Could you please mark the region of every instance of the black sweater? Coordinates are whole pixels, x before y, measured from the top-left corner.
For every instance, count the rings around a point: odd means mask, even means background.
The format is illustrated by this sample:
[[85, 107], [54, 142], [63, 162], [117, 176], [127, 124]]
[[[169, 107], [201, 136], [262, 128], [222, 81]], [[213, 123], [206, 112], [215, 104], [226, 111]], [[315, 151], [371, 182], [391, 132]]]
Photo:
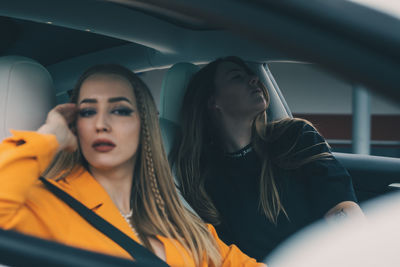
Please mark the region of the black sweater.
[[[275, 180], [278, 186], [279, 195], [288, 216], [281, 213], [276, 225], [269, 221], [263, 213], [259, 199], [259, 185], [261, 169], [261, 159], [250, 145], [233, 154], [225, 154], [215, 146], [209, 146], [203, 158], [207, 171], [205, 186], [208, 193], [221, 216], [221, 224], [215, 226], [218, 233], [222, 240], [228, 244], [236, 244], [242, 251], [258, 260], [262, 260], [282, 241], [300, 229], [318, 219], [322, 218], [327, 211], [342, 201], [356, 201], [350, 175], [344, 167], [334, 158], [317, 160], [306, 164], [296, 169], [288, 169], [274, 164]], [[323, 152], [330, 152], [330, 148], [324, 143], [324, 139], [312, 126], [301, 124], [302, 129], [292, 127], [280, 137], [280, 139], [270, 144], [271, 155], [283, 149], [287, 149], [287, 144], [293, 143], [293, 140], [298, 140], [295, 147], [292, 159], [304, 158]]]

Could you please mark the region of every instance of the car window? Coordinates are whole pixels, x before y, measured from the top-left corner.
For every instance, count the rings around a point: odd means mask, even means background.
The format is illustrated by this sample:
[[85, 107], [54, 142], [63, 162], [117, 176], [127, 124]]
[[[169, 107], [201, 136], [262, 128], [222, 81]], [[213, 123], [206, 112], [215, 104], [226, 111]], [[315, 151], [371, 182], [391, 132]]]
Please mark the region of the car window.
[[[293, 62], [281, 62], [277, 61], [268, 63], [268, 67], [282, 92], [294, 116], [306, 119], [312, 122], [328, 140], [334, 151], [339, 152], [352, 152], [353, 92], [354, 84], [339, 78], [325, 71], [313, 64]], [[370, 102], [371, 124], [371, 147], [370, 152], [372, 155], [396, 157], [400, 157], [400, 107], [397, 105], [373, 93], [369, 93]]]

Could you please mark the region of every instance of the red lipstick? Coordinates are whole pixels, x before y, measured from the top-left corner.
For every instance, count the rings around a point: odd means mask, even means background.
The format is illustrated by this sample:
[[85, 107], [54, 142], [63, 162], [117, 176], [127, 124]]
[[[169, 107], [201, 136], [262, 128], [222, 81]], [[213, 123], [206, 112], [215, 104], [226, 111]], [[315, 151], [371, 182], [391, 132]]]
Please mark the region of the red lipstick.
[[111, 141], [107, 139], [96, 139], [92, 145], [92, 146], [96, 151], [101, 152], [108, 152], [114, 149], [116, 145]]

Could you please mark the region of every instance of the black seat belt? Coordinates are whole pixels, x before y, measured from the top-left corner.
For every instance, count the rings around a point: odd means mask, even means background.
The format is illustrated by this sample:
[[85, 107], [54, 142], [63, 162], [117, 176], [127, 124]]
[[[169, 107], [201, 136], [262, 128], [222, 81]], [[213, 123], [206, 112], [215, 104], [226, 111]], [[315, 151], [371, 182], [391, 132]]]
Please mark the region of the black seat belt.
[[159, 258], [148, 249], [141, 245], [108, 222], [67, 193], [65, 192], [48, 181], [43, 177], [38, 178], [41, 180], [48, 190], [68, 205], [74, 210], [90, 224], [111, 239], [130, 254], [134, 258], [137, 263], [142, 263], [147, 266], [164, 267], [170, 266], [168, 264]]

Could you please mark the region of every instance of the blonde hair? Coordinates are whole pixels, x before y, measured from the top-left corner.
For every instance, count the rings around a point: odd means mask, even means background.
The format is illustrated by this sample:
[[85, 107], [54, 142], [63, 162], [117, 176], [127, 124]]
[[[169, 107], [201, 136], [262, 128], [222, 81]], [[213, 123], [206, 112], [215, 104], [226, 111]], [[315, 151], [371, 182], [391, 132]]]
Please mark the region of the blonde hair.
[[[221, 263], [221, 257], [217, 243], [204, 223], [196, 216], [187, 210], [180, 200], [175, 187], [174, 181], [163, 146], [160, 131], [156, 106], [148, 88], [134, 73], [122, 66], [111, 64], [107, 65], [97, 65], [87, 70], [79, 79], [72, 93], [71, 102], [76, 103], [78, 98], [81, 85], [87, 78], [95, 74], [114, 74], [119, 75], [127, 79], [133, 87], [137, 102], [138, 110], [141, 121], [140, 145], [137, 152], [137, 158], [131, 198], [132, 202], [133, 216], [132, 223], [135, 227], [144, 246], [152, 250], [148, 237], [154, 237], [160, 235], [176, 240], [190, 253], [198, 267], [205, 260], [212, 265], [217, 266]], [[80, 151], [74, 153], [60, 152], [44, 174], [45, 177], [62, 179], [74, 171], [75, 167], [83, 165], [87, 168], [87, 163]]]
[[[189, 83], [184, 99], [182, 110], [181, 126], [182, 130], [175, 143], [170, 155], [170, 159], [180, 185], [181, 193], [203, 219], [214, 224], [220, 224], [219, 214], [205, 189], [206, 163], [203, 157], [207, 145], [214, 143], [216, 134], [213, 128], [213, 121], [207, 106], [207, 102], [214, 93], [215, 87], [214, 83], [216, 70], [222, 62], [233, 62], [244, 68], [247, 73], [255, 74], [240, 58], [232, 56], [218, 59], [210, 63], [194, 75]], [[293, 151], [298, 140], [294, 140], [288, 150], [279, 155], [273, 155], [273, 159], [268, 153], [270, 149], [266, 143], [272, 140], [276, 140], [291, 127], [299, 123], [310, 124], [304, 120], [296, 119], [287, 119], [267, 124], [267, 112], [265, 110], [256, 116], [252, 128], [252, 144], [256, 153], [262, 158], [262, 165], [260, 177], [260, 205], [266, 217], [276, 225], [278, 216], [282, 212], [288, 216], [281, 202], [276, 182], [274, 167], [277, 163], [286, 168], [294, 168], [313, 160], [330, 157], [330, 153], [323, 153], [299, 161], [293, 162], [286, 160], [292, 153], [299, 153]], [[258, 80], [258, 86], [262, 89], [268, 106], [270, 99], [266, 86]]]

